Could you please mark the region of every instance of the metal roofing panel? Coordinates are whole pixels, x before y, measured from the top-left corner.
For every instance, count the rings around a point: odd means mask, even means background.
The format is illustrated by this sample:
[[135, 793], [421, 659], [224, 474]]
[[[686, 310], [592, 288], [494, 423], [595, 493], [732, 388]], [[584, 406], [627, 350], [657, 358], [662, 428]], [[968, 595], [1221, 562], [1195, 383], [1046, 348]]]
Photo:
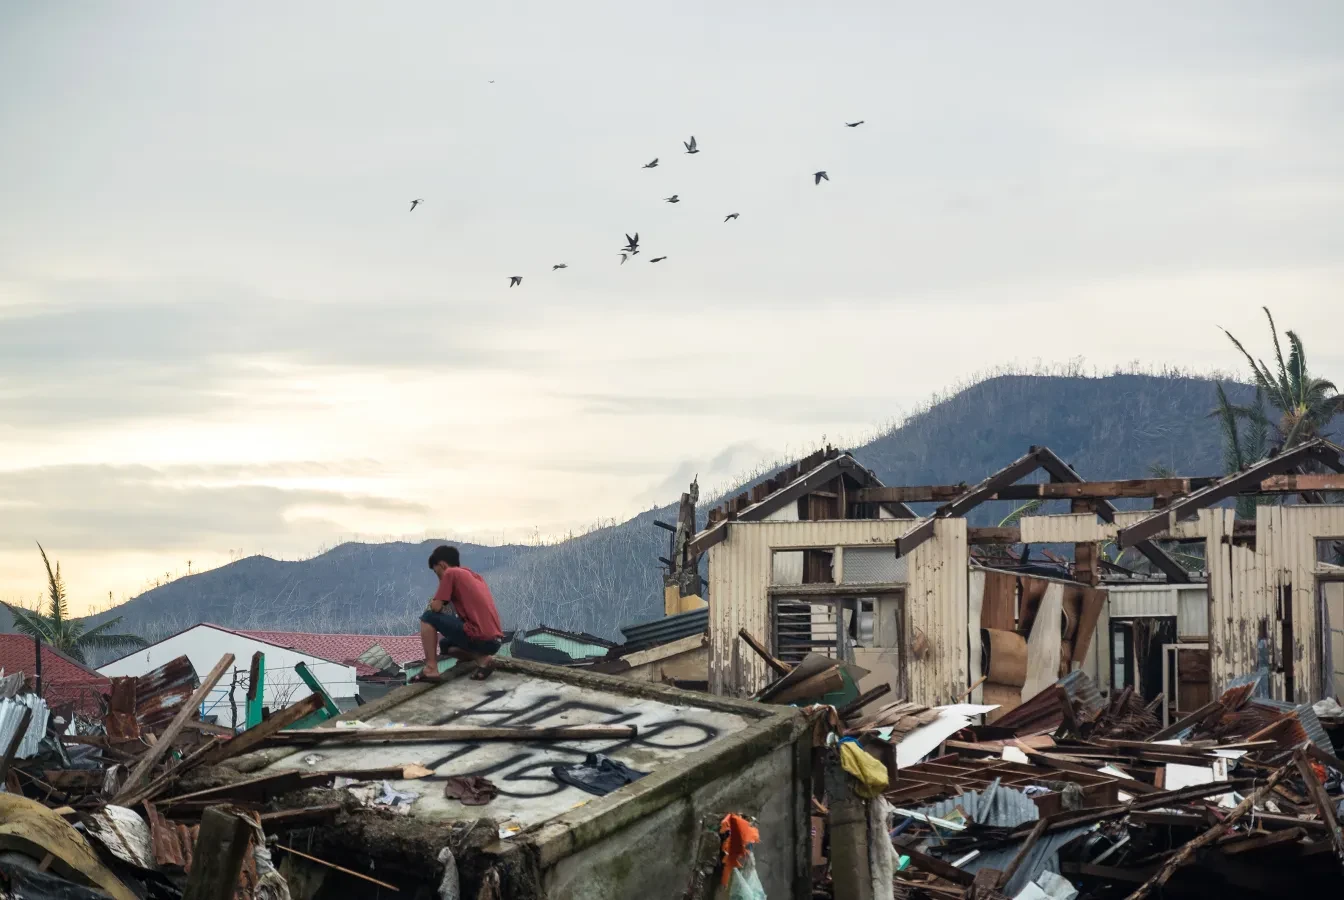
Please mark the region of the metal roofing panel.
[[1294, 712], [1308, 737], [1317, 747], [1330, 754], [1334, 754], [1334, 746], [1310, 703], [1298, 705], [1267, 698], [1256, 698], [1252, 703], [1282, 712]]
[[[1089, 825], [1046, 834], [1031, 848], [1013, 877], [1002, 889], [1004, 896], [1013, 897], [1030, 881], [1034, 881], [1041, 873], [1047, 871], [1059, 873], [1059, 849], [1088, 832], [1094, 827]], [[1022, 841], [1018, 841], [995, 850], [985, 851], [959, 868], [972, 874], [986, 867], [1003, 871], [1011, 863], [1021, 846]]]
[[650, 622], [620, 628], [628, 646], [653, 645], [666, 643], [706, 632], [709, 621], [709, 607], [705, 607], [661, 618]]
[[26, 694], [12, 698], [0, 700], [0, 747], [7, 748], [19, 726], [25, 707], [32, 709], [32, 714], [23, 739], [20, 744], [16, 756], [20, 759], [28, 759], [39, 753], [39, 744], [46, 731], [49, 713], [45, 701], [33, 694]]
[[975, 824], [1004, 828], [1014, 828], [1028, 821], [1034, 821], [1040, 818], [1039, 807], [1023, 792], [1014, 788], [1002, 786], [997, 778], [983, 791], [971, 791], [919, 809], [922, 814], [948, 819], [953, 811], [959, 807]]

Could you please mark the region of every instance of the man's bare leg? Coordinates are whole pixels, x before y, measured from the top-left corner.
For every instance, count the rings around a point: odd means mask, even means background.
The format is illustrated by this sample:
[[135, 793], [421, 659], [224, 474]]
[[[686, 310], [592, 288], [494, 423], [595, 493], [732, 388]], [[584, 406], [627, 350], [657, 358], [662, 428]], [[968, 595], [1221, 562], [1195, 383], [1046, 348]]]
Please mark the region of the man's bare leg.
[[421, 680], [430, 681], [442, 681], [439, 670], [437, 650], [438, 640], [438, 634], [434, 626], [428, 623], [420, 622], [420, 628], [425, 664], [419, 676]]

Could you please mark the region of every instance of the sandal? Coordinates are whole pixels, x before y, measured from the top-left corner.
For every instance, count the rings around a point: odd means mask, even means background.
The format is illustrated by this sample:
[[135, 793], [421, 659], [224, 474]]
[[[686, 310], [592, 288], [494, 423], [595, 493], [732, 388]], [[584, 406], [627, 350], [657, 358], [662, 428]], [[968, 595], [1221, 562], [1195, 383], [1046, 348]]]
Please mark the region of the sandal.
[[441, 673], [431, 676], [423, 671], [414, 675], [409, 683], [427, 683], [438, 684], [443, 683], [445, 679], [443, 678]]

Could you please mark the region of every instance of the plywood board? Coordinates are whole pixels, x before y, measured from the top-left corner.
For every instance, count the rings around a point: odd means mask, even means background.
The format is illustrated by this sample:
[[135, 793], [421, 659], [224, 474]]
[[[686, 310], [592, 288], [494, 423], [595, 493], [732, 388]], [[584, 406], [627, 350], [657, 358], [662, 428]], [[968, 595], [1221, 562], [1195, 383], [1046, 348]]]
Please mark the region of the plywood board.
[[1058, 672], [1060, 661], [1062, 605], [1065, 586], [1059, 583], [1049, 583], [1037, 609], [1032, 629], [1027, 642], [1027, 672], [1021, 695], [1023, 703], [1058, 681]]

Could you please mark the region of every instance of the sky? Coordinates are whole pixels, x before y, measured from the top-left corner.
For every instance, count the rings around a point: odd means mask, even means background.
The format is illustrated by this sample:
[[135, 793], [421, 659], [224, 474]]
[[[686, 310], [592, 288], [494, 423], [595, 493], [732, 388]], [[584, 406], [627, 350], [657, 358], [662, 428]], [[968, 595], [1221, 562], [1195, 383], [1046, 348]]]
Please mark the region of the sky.
[[[61, 563], [76, 612], [133, 596], [164, 575], [202, 570], [254, 552], [297, 559], [345, 540], [447, 536], [491, 542], [548, 539], [675, 501], [693, 474], [707, 493], [758, 465], [826, 442], [855, 444], [947, 388], [1002, 365], [1238, 369], [1222, 326], [1267, 353], [1262, 303], [1305, 337], [1313, 366], [1344, 378], [1344, 344], [1337, 339], [1344, 271], [1344, 7], [1337, 2], [915, 3], [682, 2], [324, 3], [5, 4], [0, 9], [0, 496], [0, 599], [31, 603], [45, 586], [36, 541]], [[642, 252], [622, 266], [617, 251], [637, 231]]]

